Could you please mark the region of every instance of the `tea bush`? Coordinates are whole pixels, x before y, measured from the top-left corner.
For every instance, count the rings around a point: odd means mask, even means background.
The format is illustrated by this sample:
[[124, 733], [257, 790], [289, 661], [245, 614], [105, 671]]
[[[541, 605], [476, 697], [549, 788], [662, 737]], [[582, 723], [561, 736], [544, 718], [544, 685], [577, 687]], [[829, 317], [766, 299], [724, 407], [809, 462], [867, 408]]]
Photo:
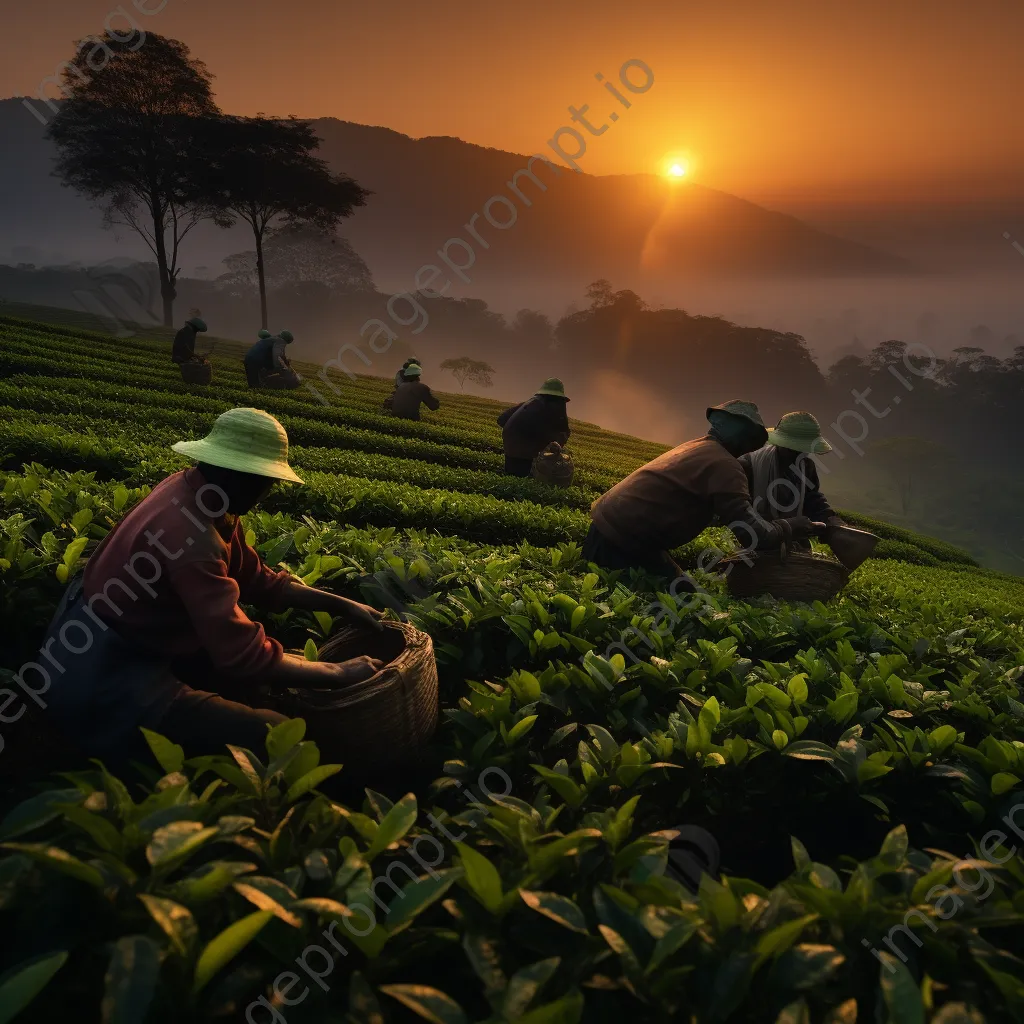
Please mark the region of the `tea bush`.
[[[346, 785], [343, 751], [319, 751], [296, 720], [269, 731], [264, 748], [191, 759], [155, 733], [138, 778], [118, 779], [98, 763], [73, 764], [56, 776], [18, 779], [0, 823], [0, 935], [0, 1020], [175, 1021], [443, 1022], [742, 1022], [1003, 1022], [1024, 1018], [1024, 700], [1024, 581], [979, 569], [953, 547], [861, 518], [884, 542], [830, 605], [732, 600], [718, 578], [697, 573], [700, 593], [662, 592], [645, 574], [596, 571], [581, 558], [590, 498], [660, 449], [582, 424], [583, 486], [564, 493], [498, 475], [496, 402], [445, 397], [447, 419], [402, 436], [376, 423], [387, 382], [358, 379], [330, 417], [307, 395], [270, 396], [296, 443], [292, 459], [307, 479], [246, 518], [247, 533], [268, 564], [406, 616], [435, 640], [444, 717], [432, 750], [434, 769], [386, 793]], [[0, 320], [0, 416], [0, 611], [5, 627], [0, 663], [13, 670], [34, 653], [63, 586], [119, 517], [180, 461], [166, 450], [173, 438], [204, 434], [213, 413], [238, 402], [239, 367], [224, 360], [208, 393], [186, 389], [154, 345]], [[725, 873], [690, 892], [670, 866], [674, 827], [704, 825], [721, 843]], [[263, 616], [265, 627], [292, 649], [324, 641], [331, 619], [295, 612]], [[689, 566], [707, 545], [729, 545], [718, 527], [677, 554]], [[23, 723], [3, 714], [5, 740], [39, 720], [30, 712]], [[13, 780], [9, 752], [0, 751], [0, 776]]]

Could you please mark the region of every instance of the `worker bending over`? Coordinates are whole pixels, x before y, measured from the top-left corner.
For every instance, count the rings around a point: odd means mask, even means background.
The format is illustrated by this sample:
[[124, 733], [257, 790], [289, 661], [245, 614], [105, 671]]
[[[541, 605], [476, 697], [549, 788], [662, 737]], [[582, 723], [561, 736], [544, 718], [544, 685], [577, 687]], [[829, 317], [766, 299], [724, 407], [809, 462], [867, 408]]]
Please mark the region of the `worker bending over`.
[[529, 401], [510, 407], [498, 417], [497, 422], [502, 429], [506, 473], [518, 477], [530, 477], [534, 458], [552, 442], [565, 446], [570, 435], [566, 409], [568, 401], [562, 381], [556, 378], [549, 378]]
[[418, 421], [420, 417], [420, 406], [425, 405], [429, 410], [436, 411], [441, 404], [429, 387], [421, 381], [422, 368], [417, 364], [412, 362], [404, 368], [404, 382], [399, 385], [391, 397], [390, 408], [393, 414], [404, 419]]
[[642, 569], [655, 576], [678, 578], [685, 574], [667, 552], [696, 538], [715, 518], [731, 528], [744, 549], [775, 546], [793, 537], [808, 537], [813, 527], [809, 518], [798, 516], [767, 522], [753, 508], [746, 474], [739, 457], [763, 447], [768, 436], [756, 404], [735, 400], [706, 410], [711, 429], [703, 437], [684, 443], [641, 467], [601, 496], [591, 507], [592, 522], [582, 550], [584, 558], [608, 569]]
[[[822, 538], [827, 542], [835, 528], [845, 525], [821, 491], [817, 468], [811, 456], [828, 454], [833, 448], [822, 435], [819, 422], [810, 412], [792, 412], [784, 415], [774, 429], [768, 430], [767, 444], [759, 450], [742, 456], [739, 460], [746, 473], [753, 507], [759, 516], [770, 522], [789, 516], [805, 516], [814, 521], [826, 523], [827, 529]], [[799, 548], [810, 548], [809, 539], [800, 539], [793, 545]]]
[[[286, 572], [273, 572], [246, 541], [241, 517], [269, 494], [277, 481], [302, 482], [288, 464], [288, 437], [277, 419], [257, 409], [233, 409], [219, 416], [206, 439], [176, 443], [173, 450], [197, 460], [198, 465], [167, 477], [117, 524], [89, 558], [84, 575], [71, 582], [49, 629], [43, 655], [58, 666], [46, 699], [55, 724], [86, 754], [117, 762], [146, 756], [139, 726], [156, 731], [184, 747], [188, 756], [223, 752], [226, 743], [261, 751], [268, 726], [284, 719], [264, 706], [269, 687], [331, 688], [363, 681], [383, 666], [366, 656], [339, 664], [312, 662], [288, 653], [242, 610], [242, 601], [273, 612], [296, 608], [330, 613], [361, 627], [381, 629], [379, 611], [306, 585]], [[92, 633], [90, 644], [80, 642], [82, 628]]]
[[272, 374], [290, 372], [290, 362], [286, 354], [286, 347], [295, 339], [290, 331], [284, 330], [275, 336], [261, 329], [258, 341], [249, 349], [244, 358], [244, 366], [248, 384], [252, 388], [257, 388], [266, 382], [266, 378]]
[[204, 333], [208, 330], [206, 322], [197, 316], [188, 320], [176, 334], [173, 340], [172, 347], [171, 361], [176, 364], [202, 361], [202, 357], [195, 355], [195, 346], [197, 333]]

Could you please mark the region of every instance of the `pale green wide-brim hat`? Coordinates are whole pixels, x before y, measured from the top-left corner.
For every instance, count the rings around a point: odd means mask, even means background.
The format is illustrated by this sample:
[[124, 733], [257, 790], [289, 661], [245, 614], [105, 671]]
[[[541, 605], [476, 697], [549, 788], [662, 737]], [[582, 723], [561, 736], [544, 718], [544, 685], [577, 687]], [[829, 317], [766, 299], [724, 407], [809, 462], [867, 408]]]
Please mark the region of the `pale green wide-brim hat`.
[[414, 363], [406, 367], [403, 372], [406, 377], [419, 377], [422, 373], [422, 367], [418, 364]]
[[778, 447], [810, 454], [825, 454], [832, 451], [832, 447], [822, 435], [819, 422], [812, 414], [805, 412], [791, 412], [783, 416], [776, 427], [768, 431], [768, 443]]
[[564, 398], [569, 401], [565, 394], [563, 382], [557, 378], [549, 378], [543, 382], [542, 387], [534, 394], [539, 396], [542, 395]]
[[754, 424], [764, 429], [765, 425], [756, 404], [741, 400], [732, 400], [707, 408], [706, 417], [710, 420], [712, 411], [717, 410], [722, 411], [745, 418]]
[[295, 483], [304, 483], [288, 465], [288, 439], [286, 431], [276, 418], [261, 410], [250, 408], [236, 408], [221, 414], [216, 420], [209, 434], [201, 440], [176, 442], [172, 447], [174, 451], [199, 461], [218, 467]]

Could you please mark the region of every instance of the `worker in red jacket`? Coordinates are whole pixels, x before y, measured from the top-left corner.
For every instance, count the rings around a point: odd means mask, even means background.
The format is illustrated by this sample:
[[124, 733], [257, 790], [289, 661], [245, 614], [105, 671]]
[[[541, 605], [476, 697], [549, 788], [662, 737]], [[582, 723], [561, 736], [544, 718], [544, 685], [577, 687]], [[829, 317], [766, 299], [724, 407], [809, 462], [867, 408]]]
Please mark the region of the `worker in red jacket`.
[[227, 743], [261, 752], [267, 728], [284, 717], [260, 705], [271, 686], [329, 688], [363, 681], [384, 666], [365, 656], [340, 664], [311, 662], [288, 653], [242, 610], [242, 601], [273, 612], [296, 608], [338, 615], [352, 624], [380, 630], [381, 613], [372, 608], [306, 585], [288, 573], [271, 571], [247, 542], [240, 517], [265, 498], [277, 481], [302, 482], [289, 466], [286, 431], [274, 417], [257, 409], [234, 409], [220, 415], [206, 439], [176, 443], [174, 450], [198, 460], [198, 465], [166, 478], [116, 525], [88, 560], [84, 575], [70, 583], [40, 652], [52, 678], [45, 700], [54, 721], [84, 753], [115, 761], [146, 755], [139, 726], [156, 731], [184, 747], [188, 755], [223, 752]]

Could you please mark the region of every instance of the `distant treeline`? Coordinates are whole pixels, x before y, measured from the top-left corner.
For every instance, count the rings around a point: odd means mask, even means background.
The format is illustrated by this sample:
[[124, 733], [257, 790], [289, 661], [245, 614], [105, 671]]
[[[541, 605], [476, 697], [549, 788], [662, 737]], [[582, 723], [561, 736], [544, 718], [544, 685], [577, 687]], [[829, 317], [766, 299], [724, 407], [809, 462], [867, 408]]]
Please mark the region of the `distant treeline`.
[[[586, 306], [553, 322], [539, 311], [521, 310], [510, 321], [478, 299], [416, 298], [425, 315], [405, 327], [393, 324], [400, 341], [369, 370], [353, 359], [353, 370], [388, 375], [405, 354], [418, 354], [436, 367], [442, 359], [463, 356], [485, 359], [497, 367], [499, 390], [503, 374], [532, 377], [560, 376], [581, 392], [598, 372], [614, 371], [632, 379], [673, 408], [684, 410], [690, 422], [698, 422], [704, 405], [734, 397], [756, 400], [768, 422], [795, 408], [813, 411], [841, 450], [869, 446], [889, 437], [919, 436], [976, 462], [1009, 468], [1022, 466], [1020, 414], [1024, 403], [1024, 345], [1003, 361], [967, 345], [942, 360], [923, 346], [887, 340], [865, 356], [846, 356], [830, 367], [818, 367], [802, 336], [763, 328], [741, 327], [721, 318], [649, 307], [639, 295], [598, 280], [586, 290]], [[272, 280], [272, 327], [291, 329], [304, 343], [304, 358], [332, 358], [347, 339], [357, 341], [359, 327], [370, 317], [387, 319], [389, 299], [358, 266], [341, 275], [335, 265], [316, 280]], [[86, 306], [83, 295], [115, 312], [118, 304], [155, 305], [145, 291], [145, 268], [33, 268], [0, 266], [0, 298], [44, 304]], [[237, 272], [212, 281], [185, 279], [180, 284], [181, 311], [199, 309], [215, 335], [245, 339], [256, 334], [252, 282]], [[412, 308], [405, 299], [401, 315], [412, 320]], [[422, 334], [412, 333], [427, 318], [430, 322]]]

